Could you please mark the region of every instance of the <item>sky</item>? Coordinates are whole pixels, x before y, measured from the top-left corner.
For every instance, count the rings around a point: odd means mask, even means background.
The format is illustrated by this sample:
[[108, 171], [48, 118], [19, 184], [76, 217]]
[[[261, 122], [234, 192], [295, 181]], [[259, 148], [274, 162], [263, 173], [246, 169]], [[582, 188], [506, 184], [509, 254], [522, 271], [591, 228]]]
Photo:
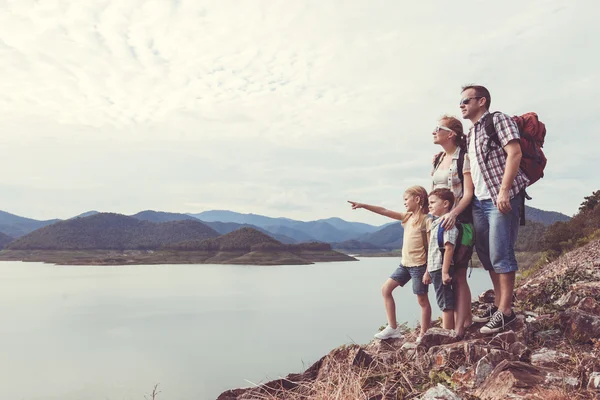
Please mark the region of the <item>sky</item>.
[[403, 210], [403, 191], [414, 184], [430, 187], [431, 159], [440, 149], [433, 144], [431, 133], [443, 113], [459, 116], [460, 87], [471, 82], [487, 86], [492, 95], [492, 109], [513, 115], [535, 110], [548, 129], [544, 150], [548, 158], [545, 177], [530, 188], [529, 206], [573, 215], [585, 196], [600, 188], [597, 167], [600, 121], [599, 23], [600, 3], [590, 0], [502, 1], [401, 1], [157, 0], [0, 1], [0, 210], [36, 219], [67, 218], [91, 210], [132, 214], [146, 209], [190, 213], [219, 209], [304, 220], [337, 217], [379, 225], [390, 221], [363, 210], [351, 211], [347, 199]]

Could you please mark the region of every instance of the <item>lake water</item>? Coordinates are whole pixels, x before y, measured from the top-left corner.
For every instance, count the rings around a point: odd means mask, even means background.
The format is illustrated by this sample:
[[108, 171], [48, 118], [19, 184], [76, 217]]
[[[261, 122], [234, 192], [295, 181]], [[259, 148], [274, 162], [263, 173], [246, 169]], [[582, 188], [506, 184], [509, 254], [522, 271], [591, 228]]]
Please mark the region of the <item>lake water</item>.
[[[368, 343], [386, 319], [379, 287], [398, 264], [395, 258], [363, 258], [358, 262], [322, 263], [306, 266], [167, 265], [114, 267], [80, 266], [56, 266], [37, 263], [0, 262], [0, 399], [22, 400], [143, 400], [158, 382], [160, 391], [157, 400], [195, 400], [214, 399], [225, 389], [247, 386], [301, 371], [334, 348], [347, 343]], [[408, 321], [413, 327], [419, 317], [419, 310], [411, 288], [396, 289], [398, 321]], [[474, 270], [469, 281], [473, 296], [492, 286], [486, 272]], [[439, 316], [432, 289], [430, 295], [435, 317]]]

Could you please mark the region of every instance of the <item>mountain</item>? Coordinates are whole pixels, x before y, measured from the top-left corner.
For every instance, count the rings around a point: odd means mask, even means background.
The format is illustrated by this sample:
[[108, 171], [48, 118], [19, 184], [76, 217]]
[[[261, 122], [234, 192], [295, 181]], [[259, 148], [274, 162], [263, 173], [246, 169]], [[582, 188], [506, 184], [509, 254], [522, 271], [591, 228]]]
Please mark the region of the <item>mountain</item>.
[[333, 249], [350, 250], [380, 250], [380, 248], [370, 243], [358, 241], [359, 240], [350, 240], [339, 243], [332, 243], [331, 245]]
[[369, 224], [356, 222], [349, 222], [337, 217], [332, 218], [324, 219], [317, 220], [313, 222], [323, 222], [328, 224], [341, 231], [346, 231], [358, 234], [363, 234], [372, 233], [384, 227], [382, 226], [374, 226]]
[[119, 214], [109, 213], [100, 213], [87, 217], [77, 218], [59, 222], [39, 229], [10, 243], [7, 248], [14, 250], [29, 250], [34, 249], [57, 250], [112, 249], [157, 249], [165, 245], [190, 240], [211, 238], [219, 235], [216, 231], [198, 221], [191, 220], [154, 223]]
[[60, 220], [56, 219], [43, 221], [22, 217], [2, 211], [0, 211], [0, 232], [1, 232], [14, 238], [17, 238], [27, 234], [37, 229], [54, 223]]
[[263, 233], [255, 229], [249, 228], [243, 228], [218, 237], [202, 240], [192, 240], [165, 246], [171, 249], [184, 250], [222, 251], [240, 251], [249, 252], [254, 245], [267, 244], [278, 246], [282, 245], [282, 243]]
[[[209, 226], [215, 230], [219, 233], [223, 235], [245, 227], [255, 229], [285, 244], [290, 244], [297, 243], [298, 240], [280, 233], [268, 231], [268, 230], [253, 225], [247, 224], [230, 223], [218, 222], [210, 222], [202, 221], [205, 225]], [[311, 239], [301, 241], [313, 241], [312, 237]]]
[[275, 239], [287, 244], [296, 243], [297, 240], [281, 234], [273, 233], [261, 228], [248, 224], [242, 224], [230, 222], [229, 223], [200, 221], [199, 219], [191, 215], [178, 213], [162, 212], [150, 210], [146, 210], [133, 215], [131, 216], [140, 220], [148, 221], [157, 223], [162, 222], [189, 220], [199, 221], [212, 228], [220, 234], [225, 234], [234, 231], [243, 227], [248, 227], [256, 229], [274, 238]]
[[397, 223], [390, 224], [375, 232], [361, 236], [357, 241], [369, 243], [383, 249], [398, 249], [402, 247], [403, 237], [403, 228], [400, 222], [395, 222]]
[[551, 211], [545, 211], [533, 207], [527, 206], [525, 208], [525, 216], [526, 220], [530, 220], [536, 222], [538, 222], [546, 226], [551, 225], [556, 222], [567, 222], [572, 218], [562, 213]]
[[203, 221], [212, 222], [216, 221], [223, 222], [233, 222], [243, 224], [249, 224], [261, 227], [268, 225], [287, 225], [287, 223], [296, 221], [286, 218], [276, 218], [253, 214], [244, 214], [226, 210], [213, 210], [195, 214], [188, 214]]
[[245, 214], [221, 210], [205, 211], [198, 214], [189, 214], [203, 221], [208, 221], [233, 222], [243, 224], [248, 224], [260, 227], [274, 233], [283, 234], [301, 242], [309, 241], [338, 242], [356, 238], [366, 233], [377, 231], [379, 227], [361, 223], [348, 222], [338, 218], [332, 218], [313, 221], [299, 221], [287, 218], [275, 218], [252, 214]]
[[140, 220], [152, 222], [156, 223], [165, 222], [187, 220], [199, 220], [192, 216], [185, 214], [178, 213], [162, 212], [151, 210], [145, 210], [130, 216]]
[[99, 213], [99, 212], [95, 210], [91, 210], [80, 214], [71, 218], [79, 218], [91, 216]]
[[0, 233], [0, 250], [2, 250], [6, 245], [14, 240], [13, 238], [1, 232]]

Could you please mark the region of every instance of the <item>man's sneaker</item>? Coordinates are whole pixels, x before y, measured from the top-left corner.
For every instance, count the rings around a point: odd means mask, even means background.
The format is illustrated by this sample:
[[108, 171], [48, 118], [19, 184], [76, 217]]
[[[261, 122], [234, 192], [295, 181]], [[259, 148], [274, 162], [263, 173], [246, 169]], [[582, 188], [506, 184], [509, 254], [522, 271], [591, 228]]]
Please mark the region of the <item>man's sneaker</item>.
[[403, 336], [401, 331], [399, 327], [395, 329], [390, 327], [391, 326], [388, 326], [380, 332], [374, 335], [375, 338], [380, 339], [398, 338], [402, 338]]
[[485, 323], [489, 321], [490, 321], [491, 317], [498, 311], [498, 308], [494, 305], [493, 305], [483, 312], [479, 314], [473, 314], [472, 319], [473, 322], [480, 323]]
[[516, 320], [516, 315], [512, 310], [510, 316], [506, 316], [503, 312], [497, 311], [492, 317], [489, 322], [480, 329], [480, 333], [485, 334], [491, 334], [499, 332], [503, 330], [508, 325]]

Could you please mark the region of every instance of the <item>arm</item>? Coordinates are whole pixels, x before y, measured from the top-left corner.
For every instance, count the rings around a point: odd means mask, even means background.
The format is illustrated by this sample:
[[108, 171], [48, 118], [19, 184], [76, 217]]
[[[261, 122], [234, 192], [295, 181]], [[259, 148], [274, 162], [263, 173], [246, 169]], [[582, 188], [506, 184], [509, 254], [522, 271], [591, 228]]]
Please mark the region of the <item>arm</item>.
[[352, 201], [347, 201], [352, 205], [352, 209], [356, 209], [363, 208], [367, 210], [387, 217], [401, 221], [405, 219], [407, 213], [398, 212], [386, 209], [382, 207], [378, 206], [365, 204]]
[[463, 176], [463, 197], [453, 210], [441, 217], [442, 219], [441, 223], [444, 229], [448, 230], [454, 228], [457, 217], [468, 207], [472, 200], [474, 193], [474, 186], [470, 172], [466, 172]]
[[[422, 280], [423, 284], [428, 285], [431, 283], [431, 278], [429, 273], [428, 270], [426, 270]], [[428, 243], [430, 243], [431, 230], [427, 231], [426, 235]]]
[[499, 211], [505, 214], [511, 211], [510, 200], [510, 189], [517, 174], [522, 156], [521, 148], [518, 140], [510, 140], [504, 148], [507, 155], [506, 165], [502, 181], [497, 200], [497, 204]]
[[444, 285], [451, 283], [452, 279], [449, 274], [449, 272], [454, 251], [454, 246], [451, 242], [446, 242], [443, 262], [442, 269], [442, 280]]

